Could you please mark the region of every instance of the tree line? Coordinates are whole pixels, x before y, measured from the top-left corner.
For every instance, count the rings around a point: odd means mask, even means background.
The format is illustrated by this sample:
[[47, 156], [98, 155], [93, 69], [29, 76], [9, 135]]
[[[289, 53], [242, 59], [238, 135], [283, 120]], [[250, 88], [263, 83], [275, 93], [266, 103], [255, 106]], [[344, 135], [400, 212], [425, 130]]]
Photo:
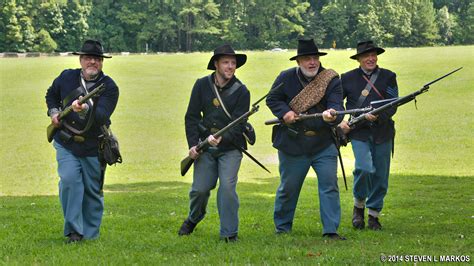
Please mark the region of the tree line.
[[260, 0], [69, 0], [0, 0], [0, 52], [47, 52], [76, 51], [84, 39], [91, 38], [101, 40], [107, 52], [167, 52], [211, 50], [222, 43], [230, 43], [237, 49], [248, 49], [295, 48], [297, 38], [314, 38], [317, 44], [326, 48], [335, 46], [339, 48], [354, 47], [358, 40], [372, 39], [379, 45], [389, 47], [449, 45], [474, 43], [474, 1], [470, 0]]

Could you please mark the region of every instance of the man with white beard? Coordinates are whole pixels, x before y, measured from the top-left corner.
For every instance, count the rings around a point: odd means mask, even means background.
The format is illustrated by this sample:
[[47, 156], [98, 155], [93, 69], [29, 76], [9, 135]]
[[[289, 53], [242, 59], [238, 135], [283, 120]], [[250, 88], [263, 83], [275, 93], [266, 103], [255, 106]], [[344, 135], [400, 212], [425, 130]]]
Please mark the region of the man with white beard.
[[[273, 146], [278, 149], [280, 177], [280, 184], [276, 194], [274, 212], [274, 221], [276, 233], [289, 233], [292, 229], [294, 215], [302, 185], [311, 166], [317, 174], [320, 205], [320, 213], [323, 230], [323, 236], [331, 239], [344, 240], [337, 232], [341, 217], [339, 191], [337, 180], [337, 158], [338, 152], [333, 139], [331, 127], [335, 126], [342, 120], [342, 116], [333, 116], [330, 112], [343, 110], [343, 97], [341, 83], [339, 76], [335, 71], [323, 68], [318, 58], [327, 54], [319, 51], [313, 40], [298, 40], [297, 55], [289, 59], [297, 61], [298, 67], [294, 67], [281, 72], [274, 82], [273, 87], [280, 83], [284, 84], [277, 90], [272, 90], [266, 100], [267, 105], [275, 116], [283, 122], [274, 127], [272, 137]], [[298, 121], [298, 114], [303, 113], [311, 114], [323, 112], [323, 117]]]
[[[114, 111], [118, 101], [119, 93], [118, 87], [113, 80], [102, 72], [103, 58], [112, 58], [104, 54], [101, 43], [94, 40], [86, 40], [80, 51], [72, 53], [78, 55], [81, 68], [64, 70], [53, 82], [46, 93], [46, 102], [49, 115], [54, 126], [58, 128], [53, 137], [53, 145], [56, 150], [56, 158], [58, 163], [59, 185], [59, 194], [64, 216], [64, 235], [68, 238], [66, 243], [72, 243], [87, 239], [94, 239], [98, 238], [104, 207], [102, 188], [105, 171], [105, 165], [99, 161], [98, 153], [99, 147], [99, 137], [102, 133], [101, 127], [107, 127], [111, 124], [110, 117]], [[79, 99], [102, 84], [105, 88], [100, 95], [80, 104]], [[60, 119], [60, 111], [72, 105], [72, 112]]]

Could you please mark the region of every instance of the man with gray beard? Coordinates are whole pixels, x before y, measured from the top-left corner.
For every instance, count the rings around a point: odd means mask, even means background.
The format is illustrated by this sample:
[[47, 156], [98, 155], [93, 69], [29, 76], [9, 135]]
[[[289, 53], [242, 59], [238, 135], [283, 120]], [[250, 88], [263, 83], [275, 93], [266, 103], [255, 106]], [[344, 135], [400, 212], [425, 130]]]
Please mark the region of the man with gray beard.
[[[102, 70], [104, 58], [112, 58], [104, 54], [102, 44], [95, 40], [86, 40], [80, 51], [72, 53], [79, 56], [79, 61], [81, 68], [64, 70], [53, 82], [46, 92], [47, 113], [57, 130], [53, 137], [53, 145], [56, 150], [56, 158], [58, 163], [59, 187], [59, 194], [64, 216], [64, 234], [67, 238], [67, 243], [73, 243], [88, 239], [95, 239], [99, 237], [100, 229], [104, 207], [104, 203], [102, 187], [105, 170], [105, 164], [99, 160], [98, 152], [99, 146], [99, 135], [103, 134], [101, 127], [109, 127], [111, 123], [110, 118], [118, 102], [119, 90], [115, 82], [108, 76], [104, 74]], [[82, 104], [77, 100], [102, 85], [106, 88], [97, 96]], [[60, 111], [72, 106], [72, 112], [60, 119]]]
[[[333, 140], [331, 127], [335, 126], [342, 120], [342, 116], [333, 116], [330, 112], [343, 110], [343, 97], [341, 83], [339, 76], [335, 71], [323, 68], [318, 58], [327, 54], [319, 51], [312, 38], [311, 40], [299, 40], [297, 54], [289, 60], [296, 60], [298, 67], [291, 68], [280, 73], [272, 87], [284, 83], [278, 90], [272, 90], [266, 100], [267, 105], [275, 116], [282, 120], [281, 124], [274, 126], [272, 137], [273, 146], [278, 150], [280, 177], [280, 184], [276, 194], [274, 212], [274, 219], [276, 234], [288, 233], [292, 230], [294, 214], [302, 186], [310, 167], [317, 173], [320, 208], [320, 213], [323, 230], [323, 236], [331, 239], [344, 240], [337, 232], [341, 217], [339, 191], [337, 180], [337, 158], [338, 152]], [[302, 113], [313, 114], [322, 112], [323, 116], [318, 118], [298, 121], [298, 115]]]

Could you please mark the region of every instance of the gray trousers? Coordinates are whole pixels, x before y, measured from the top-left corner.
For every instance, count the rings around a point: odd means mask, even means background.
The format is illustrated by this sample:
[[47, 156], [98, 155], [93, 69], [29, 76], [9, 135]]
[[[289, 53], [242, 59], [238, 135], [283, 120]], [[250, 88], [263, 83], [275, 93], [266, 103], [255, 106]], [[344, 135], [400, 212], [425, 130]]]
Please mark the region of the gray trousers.
[[74, 155], [68, 150], [58, 143], [54, 142], [53, 144], [57, 151], [58, 173], [60, 177], [59, 186], [59, 196], [63, 211], [64, 219], [64, 235], [67, 236], [71, 233], [75, 232], [81, 235], [86, 239], [93, 239], [98, 237], [103, 213], [104, 205], [103, 196], [100, 191], [101, 178], [100, 165], [97, 157], [78, 157]]
[[237, 150], [233, 150], [214, 154], [207, 152], [202, 153], [194, 164], [194, 168], [193, 183], [189, 194], [190, 200], [190, 210], [188, 218], [191, 222], [198, 223], [205, 217], [206, 209], [210, 195], [210, 191], [216, 187], [217, 181], [219, 178], [219, 186], [217, 194], [217, 205], [220, 221], [220, 233], [221, 237], [228, 237], [237, 235], [239, 222], [238, 217], [239, 201], [236, 189], [238, 178], [238, 173], [242, 158], [242, 153]]

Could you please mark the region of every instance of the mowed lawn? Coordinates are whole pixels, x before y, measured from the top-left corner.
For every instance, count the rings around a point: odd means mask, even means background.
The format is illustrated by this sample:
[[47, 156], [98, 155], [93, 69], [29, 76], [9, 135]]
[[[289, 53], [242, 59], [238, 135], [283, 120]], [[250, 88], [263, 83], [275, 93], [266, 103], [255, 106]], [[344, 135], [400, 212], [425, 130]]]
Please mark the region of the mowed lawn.
[[[100, 239], [73, 246], [63, 245], [61, 208], [57, 196], [57, 175], [54, 148], [46, 141], [46, 127], [49, 123], [44, 97], [46, 90], [53, 80], [64, 68], [79, 68], [78, 57], [0, 58], [0, 263], [9, 264], [183, 264], [218, 264], [222, 263], [255, 264], [379, 263], [381, 255], [424, 255], [434, 257], [445, 255], [473, 256], [474, 194], [473, 86], [474, 46], [457, 47], [411, 48], [389, 48], [379, 59], [379, 66], [396, 71], [401, 96], [419, 89], [425, 84], [462, 65], [462, 70], [432, 85], [430, 91], [418, 97], [416, 107], [413, 102], [399, 108], [395, 117], [397, 133], [389, 191], [381, 220], [384, 226], [383, 232], [355, 231], [351, 228], [353, 155], [350, 147], [342, 148], [349, 190], [345, 190], [341, 175], [339, 182], [341, 194], [342, 218], [340, 232], [350, 240], [343, 242], [333, 242], [322, 239], [315, 173], [310, 172], [302, 192], [296, 215], [293, 234], [274, 236], [272, 216], [274, 194], [278, 185], [278, 161], [270, 140], [271, 127], [264, 125], [263, 121], [273, 118], [263, 101], [258, 112], [249, 119], [257, 130], [257, 143], [248, 150], [269, 168], [273, 174], [267, 173], [245, 157], [240, 172], [238, 190], [241, 201], [239, 243], [228, 245], [218, 241], [218, 220], [214, 191], [209, 203], [208, 215], [191, 237], [177, 237], [177, 231], [188, 210], [188, 192], [192, 177], [192, 170], [184, 178], [179, 175], [179, 163], [187, 153], [184, 129], [184, 116], [194, 80], [210, 73], [205, 67], [212, 53], [169, 54], [118, 56], [104, 60], [104, 71], [116, 81], [120, 88], [119, 104], [112, 118], [112, 127], [120, 142], [124, 164], [108, 168], [105, 187], [106, 209]], [[279, 72], [295, 65], [289, 59], [296, 51], [278, 53], [249, 51], [247, 64], [237, 70], [237, 75], [250, 89], [253, 102], [266, 93]], [[342, 73], [358, 66], [357, 62], [348, 58], [356, 51], [336, 50], [321, 58], [322, 65]]]

